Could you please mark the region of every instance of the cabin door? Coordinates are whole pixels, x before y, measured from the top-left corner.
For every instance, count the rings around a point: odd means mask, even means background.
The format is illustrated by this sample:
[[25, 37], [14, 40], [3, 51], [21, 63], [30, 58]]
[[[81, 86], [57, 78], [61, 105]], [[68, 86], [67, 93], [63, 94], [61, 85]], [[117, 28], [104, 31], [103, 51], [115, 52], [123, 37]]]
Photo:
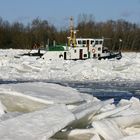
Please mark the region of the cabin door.
[[90, 46], [89, 42], [90, 43], [88, 39], [87, 42], [87, 48], [89, 53], [89, 44]]
[[80, 49], [79, 52], [79, 59], [83, 59], [83, 49]]
[[68, 59], [66, 57], [66, 52], [64, 52], [64, 60]]

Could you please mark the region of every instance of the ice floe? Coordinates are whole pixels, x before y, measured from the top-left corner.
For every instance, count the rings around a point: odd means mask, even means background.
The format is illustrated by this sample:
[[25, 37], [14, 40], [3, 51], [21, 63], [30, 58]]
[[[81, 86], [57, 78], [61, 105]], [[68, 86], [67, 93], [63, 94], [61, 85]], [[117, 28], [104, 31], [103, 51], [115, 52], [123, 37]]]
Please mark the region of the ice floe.
[[77, 91], [77, 90], [70, 87], [66, 87], [56, 84], [49, 83], [35, 82], [28, 82], [26, 83], [8, 84], [4, 84], [0, 85], [0, 100], [2, 100], [4, 105], [7, 107], [8, 111], [29, 112], [37, 110], [38, 110], [53, 104], [64, 104], [68, 105], [69, 108], [73, 108], [78, 104], [82, 102], [86, 102], [91, 100], [98, 101], [95, 97], [94, 99], [91, 95], [84, 94], [84, 95]]
[[57, 132], [74, 120], [74, 115], [69, 111], [65, 105], [56, 105], [49, 107], [49, 108], [34, 112], [22, 115], [19, 116], [11, 119], [9, 119], [6, 121], [2, 121], [0, 124], [0, 136], [1, 140], [26, 140], [24, 139], [31, 140], [38, 140], [47, 139], [52, 136]]

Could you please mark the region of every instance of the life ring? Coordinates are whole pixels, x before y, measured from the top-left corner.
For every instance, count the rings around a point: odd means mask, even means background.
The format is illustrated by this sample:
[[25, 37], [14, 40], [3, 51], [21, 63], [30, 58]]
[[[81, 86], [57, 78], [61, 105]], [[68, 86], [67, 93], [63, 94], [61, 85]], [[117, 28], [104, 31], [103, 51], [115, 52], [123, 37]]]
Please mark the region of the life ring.
[[95, 49], [92, 49], [92, 52], [95, 53]]

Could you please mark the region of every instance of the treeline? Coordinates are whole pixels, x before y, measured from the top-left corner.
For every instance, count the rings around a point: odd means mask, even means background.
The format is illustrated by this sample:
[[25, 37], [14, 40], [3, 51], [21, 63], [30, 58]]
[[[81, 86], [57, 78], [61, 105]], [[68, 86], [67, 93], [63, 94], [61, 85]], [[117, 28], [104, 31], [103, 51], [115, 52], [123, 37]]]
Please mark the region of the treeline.
[[[55, 26], [51, 24], [46, 20], [42, 20], [38, 18], [34, 19], [30, 24], [26, 25], [22, 24], [24, 23], [16, 22], [11, 24], [7, 21], [4, 21], [1, 17], [0, 19], [0, 48], [6, 49], [6, 48], [27, 49], [31, 49], [34, 43], [36, 43], [40, 44], [44, 46], [49, 43], [50, 44], [52, 44], [54, 39], [57, 43], [62, 44], [66, 44], [67, 42], [67, 38], [69, 35], [69, 27], [65, 29], [58, 30]], [[100, 38], [105, 38], [105, 47], [106, 45], [109, 49], [116, 50], [120, 49], [123, 51], [140, 51], [140, 25], [134, 24], [123, 20], [113, 21], [112, 20], [104, 22], [96, 22], [92, 16], [82, 15], [83, 16], [79, 16], [76, 28], [78, 31], [77, 37], [81, 37]]]

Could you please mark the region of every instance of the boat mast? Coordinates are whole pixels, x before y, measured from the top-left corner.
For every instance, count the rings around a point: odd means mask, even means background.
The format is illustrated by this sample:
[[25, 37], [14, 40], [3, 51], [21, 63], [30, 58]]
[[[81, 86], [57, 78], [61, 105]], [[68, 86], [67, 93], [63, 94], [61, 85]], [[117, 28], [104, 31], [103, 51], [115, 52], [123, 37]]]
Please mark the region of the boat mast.
[[68, 37], [68, 45], [74, 47], [76, 47], [76, 36], [77, 30], [74, 30], [74, 24], [73, 17], [71, 17], [70, 20], [70, 37]]

